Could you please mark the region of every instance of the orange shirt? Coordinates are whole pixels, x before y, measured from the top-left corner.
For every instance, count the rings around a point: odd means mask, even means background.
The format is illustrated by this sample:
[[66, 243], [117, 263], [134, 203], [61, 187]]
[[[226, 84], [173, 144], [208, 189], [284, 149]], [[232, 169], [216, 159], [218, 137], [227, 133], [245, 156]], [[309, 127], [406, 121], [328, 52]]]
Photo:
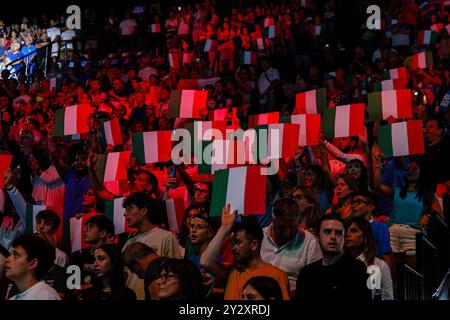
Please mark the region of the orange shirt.
[[249, 268], [243, 271], [233, 268], [229, 275], [225, 291], [224, 300], [242, 300], [242, 295], [244, 290], [244, 286], [246, 282], [250, 279], [254, 277], [261, 276], [265, 276], [270, 277], [276, 280], [280, 286], [283, 296], [283, 300], [289, 300], [289, 285], [288, 278], [285, 272], [278, 268], [270, 264], [265, 264], [261, 266], [254, 268]]

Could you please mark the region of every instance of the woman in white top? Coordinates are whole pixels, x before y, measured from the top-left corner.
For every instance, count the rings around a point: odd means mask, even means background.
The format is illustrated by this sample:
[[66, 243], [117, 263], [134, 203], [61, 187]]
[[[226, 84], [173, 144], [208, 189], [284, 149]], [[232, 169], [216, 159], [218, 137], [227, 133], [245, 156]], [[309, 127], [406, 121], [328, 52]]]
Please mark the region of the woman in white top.
[[355, 217], [348, 221], [345, 234], [345, 249], [349, 254], [365, 263], [368, 268], [367, 272], [369, 276], [367, 284], [370, 290], [372, 288], [372, 296], [381, 295], [382, 300], [393, 300], [393, 287], [391, 273], [388, 265], [382, 260], [376, 257], [375, 258], [376, 246], [376, 241], [373, 235], [370, 223], [365, 219], [361, 217]]

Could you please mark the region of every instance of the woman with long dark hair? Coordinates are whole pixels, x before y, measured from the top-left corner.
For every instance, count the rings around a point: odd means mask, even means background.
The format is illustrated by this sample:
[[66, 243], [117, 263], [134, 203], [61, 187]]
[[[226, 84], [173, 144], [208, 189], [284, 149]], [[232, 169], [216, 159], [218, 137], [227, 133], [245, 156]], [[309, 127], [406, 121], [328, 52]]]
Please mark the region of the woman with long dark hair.
[[351, 201], [352, 197], [355, 193], [357, 188], [354, 180], [348, 175], [338, 175], [336, 179], [336, 184], [335, 191], [337, 198], [338, 203], [330, 208], [326, 213], [338, 213], [342, 219], [347, 220], [352, 217], [352, 210]]
[[[372, 228], [369, 221], [362, 217], [356, 217], [349, 220], [346, 227], [345, 249], [349, 254], [365, 263], [368, 268], [375, 269], [373, 268], [379, 269], [379, 273], [375, 271], [375, 275], [380, 274], [380, 290], [381, 298], [384, 300], [393, 300], [393, 287], [391, 273], [388, 265], [382, 260], [376, 257], [376, 241], [372, 231]], [[373, 291], [373, 296], [378, 293], [375, 288]]]
[[99, 247], [94, 252], [95, 261], [94, 262], [95, 276], [92, 287], [82, 292], [79, 296], [80, 300], [101, 300], [105, 301], [109, 300], [120, 301], [120, 300], [131, 301], [136, 300], [135, 292], [125, 286], [124, 269], [121, 259], [121, 254], [116, 245], [108, 244]]
[[257, 276], [259, 277], [254, 277], [248, 280], [244, 286], [243, 296], [243, 300], [272, 300], [279, 301], [283, 300], [283, 297], [281, 289], [278, 283], [275, 279], [269, 277], [263, 276]]
[[312, 190], [306, 187], [302, 186], [298, 186], [293, 189], [291, 193], [291, 197], [295, 200], [300, 209], [301, 218], [300, 223], [301, 228], [315, 234], [319, 222], [322, 216], [319, 200]]
[[377, 161], [374, 177], [374, 186], [387, 196], [393, 198], [393, 204], [392, 213], [389, 220], [389, 230], [391, 238], [391, 246], [395, 257], [403, 261], [403, 257], [407, 263], [414, 267], [416, 264], [416, 234], [420, 233], [425, 224], [426, 214], [431, 204], [431, 195], [427, 189], [424, 182], [424, 178], [421, 174], [421, 167], [417, 162], [411, 161], [408, 165], [405, 185], [401, 188], [385, 185], [381, 183], [381, 151], [374, 153]]

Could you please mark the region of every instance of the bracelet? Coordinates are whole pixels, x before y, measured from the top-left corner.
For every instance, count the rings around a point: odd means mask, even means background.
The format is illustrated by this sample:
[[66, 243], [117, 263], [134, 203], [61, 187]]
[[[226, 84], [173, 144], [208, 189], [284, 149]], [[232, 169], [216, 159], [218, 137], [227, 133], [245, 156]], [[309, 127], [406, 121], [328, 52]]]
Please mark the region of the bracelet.
[[382, 169], [383, 167], [383, 163], [380, 161], [379, 160], [376, 164], [376, 168], [378, 169]]

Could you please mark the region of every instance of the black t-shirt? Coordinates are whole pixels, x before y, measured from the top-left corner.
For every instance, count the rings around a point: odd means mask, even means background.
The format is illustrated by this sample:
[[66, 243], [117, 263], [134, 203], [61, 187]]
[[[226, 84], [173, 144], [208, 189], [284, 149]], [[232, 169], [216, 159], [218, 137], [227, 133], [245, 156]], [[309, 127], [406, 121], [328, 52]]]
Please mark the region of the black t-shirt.
[[371, 301], [371, 292], [368, 288], [366, 283], [368, 276], [365, 264], [345, 254], [339, 261], [332, 265], [326, 266], [322, 264], [322, 259], [308, 265], [301, 270], [298, 277], [295, 295], [292, 300], [301, 302], [309, 300], [348, 300]]
[[86, 248], [82, 250], [74, 253], [73, 253], [70, 259], [70, 264], [79, 266], [81, 270], [81, 284], [91, 284], [95, 276], [94, 263], [95, 259], [94, 255], [90, 252], [90, 248]]

